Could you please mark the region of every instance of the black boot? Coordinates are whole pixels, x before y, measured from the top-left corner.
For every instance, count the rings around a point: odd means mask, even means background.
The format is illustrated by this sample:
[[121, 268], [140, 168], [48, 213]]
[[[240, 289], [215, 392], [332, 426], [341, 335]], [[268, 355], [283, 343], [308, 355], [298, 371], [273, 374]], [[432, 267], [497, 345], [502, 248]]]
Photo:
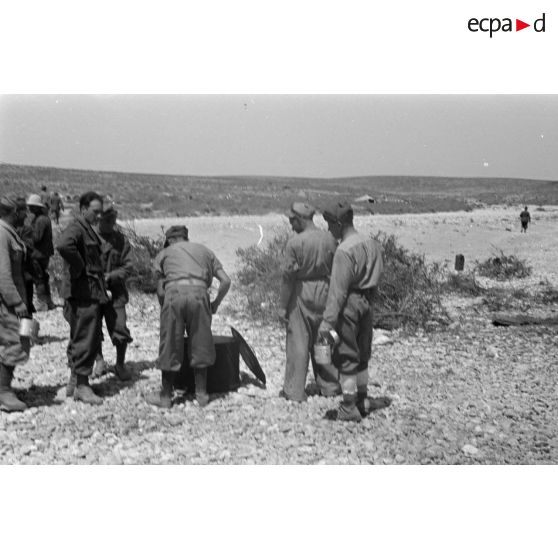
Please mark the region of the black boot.
[[0, 364], [0, 409], [9, 412], [18, 412], [26, 410], [28, 408], [26, 404], [17, 398], [11, 387], [13, 376], [14, 367], [7, 366], [3, 364]]
[[207, 392], [207, 368], [194, 368], [195, 386], [195, 393], [197, 402], [200, 407], [204, 407], [208, 405], [209, 401], [209, 396]]
[[89, 380], [88, 376], [77, 374], [76, 376], [77, 380], [77, 384], [76, 388], [74, 392], [74, 400], [81, 401], [87, 404], [96, 405], [102, 405], [102, 398], [96, 395], [89, 384]]
[[368, 394], [367, 390], [357, 391], [357, 399], [356, 406], [358, 410], [363, 418], [370, 414], [370, 404], [368, 398]]
[[117, 343], [116, 348], [117, 358], [115, 368], [114, 366], [114, 371], [117, 377], [122, 381], [127, 381], [131, 380], [133, 376], [131, 372], [129, 371], [125, 365], [125, 359], [127, 347], [127, 343]]
[[360, 413], [356, 405], [357, 398], [356, 394], [347, 394], [343, 394], [343, 399], [338, 409], [326, 412], [325, 418], [329, 420], [347, 421], [356, 422], [361, 422], [362, 418]]
[[147, 395], [146, 398], [147, 403], [162, 408], [171, 408], [172, 404], [172, 399], [174, 387], [175, 372], [169, 371], [162, 371], [162, 386], [159, 392], [152, 393]]

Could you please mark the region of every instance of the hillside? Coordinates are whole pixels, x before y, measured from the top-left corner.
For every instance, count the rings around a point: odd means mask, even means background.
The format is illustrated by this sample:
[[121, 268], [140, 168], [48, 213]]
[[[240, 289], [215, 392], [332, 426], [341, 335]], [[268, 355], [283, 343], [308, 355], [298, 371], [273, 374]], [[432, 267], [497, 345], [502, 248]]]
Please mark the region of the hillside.
[[211, 177], [137, 174], [0, 164], [0, 193], [19, 192], [26, 194], [38, 191], [41, 185], [46, 185], [50, 191], [58, 191], [68, 200], [77, 200], [81, 193], [92, 189], [111, 196], [121, 208], [121, 215], [129, 217], [142, 217], [176, 215], [262, 214], [283, 210], [295, 199], [308, 199], [318, 206], [335, 196], [343, 196], [353, 200], [364, 195], [374, 198], [376, 203], [361, 202], [358, 206], [364, 212], [371, 210], [379, 214], [417, 213], [462, 210], [487, 205], [558, 205], [558, 181], [496, 178], [472, 178], [389, 176], [353, 177], [329, 179], [287, 177], [233, 176]]

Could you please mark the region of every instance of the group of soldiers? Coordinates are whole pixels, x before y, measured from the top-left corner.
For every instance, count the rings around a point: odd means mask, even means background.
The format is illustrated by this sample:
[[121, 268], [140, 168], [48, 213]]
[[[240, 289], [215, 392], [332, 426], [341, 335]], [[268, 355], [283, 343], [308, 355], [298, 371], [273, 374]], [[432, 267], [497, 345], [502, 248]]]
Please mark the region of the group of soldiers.
[[[287, 329], [285, 378], [281, 396], [292, 401], [305, 402], [308, 365], [311, 360], [319, 394], [326, 397], [342, 395], [341, 403], [329, 418], [358, 422], [371, 411], [368, 393], [368, 373], [372, 336], [372, 300], [383, 271], [382, 251], [376, 241], [358, 233], [353, 224], [353, 211], [349, 203], [342, 201], [331, 204], [321, 212], [329, 231], [318, 228], [314, 223], [315, 208], [307, 203], [295, 202], [287, 213], [294, 234], [287, 244], [280, 294], [279, 314]], [[91, 405], [102, 405], [102, 399], [92, 389], [89, 379], [107, 371], [102, 353], [103, 319], [116, 350], [115, 374], [122, 381], [132, 380], [132, 375], [125, 363], [126, 349], [132, 338], [126, 322], [127, 280], [133, 270], [130, 243], [116, 226], [117, 210], [96, 192], [87, 192], [79, 199], [79, 212], [59, 235], [55, 246], [65, 264], [60, 294], [64, 301], [63, 315], [70, 329], [67, 351], [69, 373], [65, 395]], [[231, 281], [215, 254], [202, 244], [190, 242], [186, 226], [172, 226], [165, 232], [165, 246], [153, 262], [157, 277], [157, 294], [161, 308], [160, 317], [159, 367], [161, 371], [161, 388], [145, 398], [150, 405], [171, 408], [176, 377], [186, 357], [194, 373], [196, 402], [201, 407], [208, 405], [207, 374], [216, 357], [211, 328], [212, 318], [230, 288]], [[29, 211], [41, 210], [36, 219], [48, 218], [45, 204], [37, 194], [27, 200], [6, 196], [0, 199], [0, 408], [10, 411], [22, 411], [27, 407], [14, 393], [11, 386], [15, 367], [26, 362], [29, 356], [30, 339], [19, 335], [19, 319], [32, 315], [32, 295], [25, 278], [25, 263], [29, 250], [38, 250], [36, 236], [31, 246], [19, 234]], [[337, 340], [333, 346], [331, 364], [317, 364], [313, 347], [319, 340]], [[216, 297], [211, 301], [208, 292], [214, 278], [220, 282]], [[52, 235], [50, 230], [50, 244], [41, 255], [46, 258], [53, 254]], [[48, 281], [48, 260], [44, 260], [41, 269]]]

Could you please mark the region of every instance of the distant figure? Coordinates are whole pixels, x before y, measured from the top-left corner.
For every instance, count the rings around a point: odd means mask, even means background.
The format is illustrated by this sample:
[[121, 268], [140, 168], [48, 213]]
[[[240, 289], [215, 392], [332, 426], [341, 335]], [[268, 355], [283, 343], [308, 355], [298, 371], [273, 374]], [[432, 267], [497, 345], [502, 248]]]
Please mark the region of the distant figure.
[[42, 187], [41, 185], [41, 190], [40, 195], [39, 193], [41, 203], [45, 206], [45, 210], [44, 211], [46, 215], [49, 215], [50, 205], [50, 195], [47, 190], [47, 186], [43, 185]]
[[50, 197], [50, 209], [51, 219], [57, 224], [59, 224], [59, 219], [61, 211], [64, 211], [64, 204], [58, 192], [54, 192]]
[[523, 211], [520, 214], [521, 226], [521, 230], [522, 234], [527, 232], [528, 225], [531, 221], [530, 212], [529, 214], [528, 208], [529, 207], [525, 206]]

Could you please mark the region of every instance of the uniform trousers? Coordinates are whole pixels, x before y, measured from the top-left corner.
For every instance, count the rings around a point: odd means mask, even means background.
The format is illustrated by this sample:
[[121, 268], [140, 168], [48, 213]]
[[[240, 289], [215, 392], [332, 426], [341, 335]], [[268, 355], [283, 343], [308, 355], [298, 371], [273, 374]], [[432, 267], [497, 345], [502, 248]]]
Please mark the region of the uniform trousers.
[[188, 342], [188, 353], [190, 357], [190, 368], [206, 368], [211, 366], [215, 363], [216, 355], [211, 328], [212, 316], [207, 288], [199, 286], [184, 285], [172, 283], [166, 287], [164, 301], [161, 309], [160, 318], [159, 368], [164, 371], [180, 372], [184, 358], [184, 336], [187, 332]]
[[67, 299], [64, 305], [63, 316], [70, 326], [70, 336], [67, 348], [68, 362], [71, 371], [76, 374], [88, 376], [92, 373], [92, 369], [97, 355], [101, 351], [102, 343], [102, 307], [97, 301], [80, 301], [73, 299]]
[[29, 359], [30, 345], [30, 338], [23, 338], [19, 336], [19, 320], [16, 315], [7, 308], [4, 304], [0, 302], [0, 363], [8, 367], [13, 367], [24, 364]]

